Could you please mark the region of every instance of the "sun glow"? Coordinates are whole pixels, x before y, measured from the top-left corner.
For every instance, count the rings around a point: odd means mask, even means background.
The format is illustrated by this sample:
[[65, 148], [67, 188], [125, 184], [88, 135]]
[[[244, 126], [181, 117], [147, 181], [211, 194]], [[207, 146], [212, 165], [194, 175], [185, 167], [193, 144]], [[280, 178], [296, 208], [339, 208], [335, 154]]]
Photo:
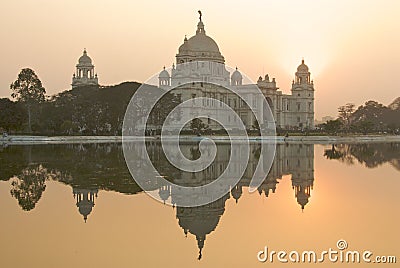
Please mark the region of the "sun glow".
[[[309, 67], [316, 86], [316, 117], [336, 114], [337, 107], [348, 102], [360, 104], [372, 98], [387, 105], [398, 96], [398, 81], [393, 79], [398, 71], [400, 36], [400, 25], [398, 17], [400, 10], [400, 1], [392, 0], [373, 1], [363, 0], [348, 1], [344, 0], [260, 1], [251, 0], [232, 3], [227, 1], [141, 1], [118, 0], [111, 2], [104, 1], [42, 0], [40, 5], [28, 0], [4, 2], [0, 11], [0, 23], [9, 27], [0, 27], [0, 35], [4, 40], [0, 52], [3, 63], [0, 67], [0, 97], [10, 97], [9, 85], [21, 68], [32, 67], [41, 79], [49, 95], [54, 94], [69, 88], [77, 57], [84, 47], [88, 48], [95, 61], [101, 84], [107, 85], [120, 83], [124, 81], [144, 81], [153, 74], [159, 72], [163, 66], [171, 66], [178, 48], [182, 43], [185, 33], [189, 37], [195, 33], [199, 9], [203, 11], [203, 19], [207, 32], [218, 44], [227, 65], [238, 68], [255, 81], [266, 74], [276, 78], [278, 86], [287, 94], [297, 67], [303, 58]], [[84, 28], [79, 17], [91, 22]], [[385, 88], [377, 94], [376, 88]], [[19, 14], [17, 21], [14, 14]], [[371, 76], [375, 79], [364, 79]]]

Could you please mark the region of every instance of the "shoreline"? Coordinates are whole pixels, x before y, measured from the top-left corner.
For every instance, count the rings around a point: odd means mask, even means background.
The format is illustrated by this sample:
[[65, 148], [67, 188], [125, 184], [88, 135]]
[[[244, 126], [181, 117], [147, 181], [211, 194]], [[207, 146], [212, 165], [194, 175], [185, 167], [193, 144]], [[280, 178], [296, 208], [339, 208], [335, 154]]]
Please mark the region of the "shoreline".
[[[400, 135], [361, 135], [357, 136], [290, 136], [286, 138], [282, 136], [272, 136], [262, 139], [258, 136], [249, 136], [249, 142], [275, 142], [279, 144], [284, 143], [304, 143], [321, 144], [344, 143], [360, 143], [383, 142], [400, 142]], [[0, 144], [9, 145], [54, 144], [94, 143], [119, 143], [123, 142], [122, 136], [11, 136], [13, 135], [4, 138], [0, 137]], [[209, 138], [218, 143], [229, 142], [229, 136], [183, 136], [180, 136], [180, 140], [184, 142], [190, 142], [199, 141], [205, 138]], [[142, 137], [124, 137], [124, 140], [128, 142], [133, 142], [142, 140]], [[161, 141], [160, 137], [145, 137], [146, 141]], [[239, 136], [234, 136], [231, 140], [239, 142], [243, 140], [243, 138]]]

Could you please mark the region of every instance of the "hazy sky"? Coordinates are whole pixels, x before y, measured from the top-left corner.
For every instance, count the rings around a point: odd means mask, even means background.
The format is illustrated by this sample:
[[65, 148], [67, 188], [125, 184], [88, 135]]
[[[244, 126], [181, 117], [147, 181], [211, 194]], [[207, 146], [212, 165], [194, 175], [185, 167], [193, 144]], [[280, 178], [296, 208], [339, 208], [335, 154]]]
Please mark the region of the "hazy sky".
[[197, 10], [202, 10], [206, 33], [216, 40], [228, 66], [236, 66], [254, 80], [267, 73], [272, 77], [276, 77], [278, 85], [284, 93], [288, 93], [297, 67], [303, 56], [310, 69], [316, 92], [316, 119], [326, 115], [337, 115], [337, 106], [350, 102], [359, 105], [372, 98], [386, 105], [400, 95], [400, 17], [400, 1], [381, 0], [371, 1], [363, 0], [323, 1], [306, 0], [254, 1], [143, 1], [121, 0], [112, 1], [94, 0], [40, 0], [3, 1], [0, 5], [0, 60], [0, 97], [10, 97], [9, 84], [15, 80], [21, 68], [29, 67], [35, 70], [50, 95], [70, 88], [71, 78], [82, 51], [85, 46], [96, 67], [102, 85], [117, 84], [124, 81], [143, 81], [161, 70], [164, 65], [169, 66], [174, 62], [176, 53], [186, 33], [189, 37], [195, 34], [198, 17]]

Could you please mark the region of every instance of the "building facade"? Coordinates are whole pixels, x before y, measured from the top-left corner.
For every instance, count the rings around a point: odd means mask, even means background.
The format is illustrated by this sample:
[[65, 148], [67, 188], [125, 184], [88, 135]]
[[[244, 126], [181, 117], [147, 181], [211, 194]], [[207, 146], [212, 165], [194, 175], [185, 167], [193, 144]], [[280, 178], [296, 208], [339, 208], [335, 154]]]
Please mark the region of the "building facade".
[[[247, 129], [253, 129], [255, 117], [246, 105], [242, 105], [242, 100], [232, 92], [228, 92], [222, 88], [228, 88], [239, 91], [245, 98], [247, 102], [256, 106], [260, 96], [254, 96], [252, 89], [257, 85], [269, 105], [277, 128], [286, 129], [314, 129], [314, 84], [310, 77], [309, 69], [303, 59], [297, 70], [292, 85], [290, 95], [284, 94], [280, 91], [274, 78], [270, 79], [266, 74], [264, 78], [260, 76], [256, 84], [244, 84], [242, 75], [237, 68], [230, 74], [225, 65], [225, 59], [221, 53], [216, 42], [206, 34], [204, 24], [200, 16], [195, 35], [189, 38], [185, 37], [183, 43], [179, 48], [176, 57], [176, 66], [174, 63], [170, 72], [165, 69], [159, 74], [159, 87], [166, 89], [173, 88], [173, 92], [180, 95], [182, 101], [193, 99], [197, 97], [205, 97], [214, 98], [225, 103], [239, 114]], [[204, 109], [211, 117], [218, 113], [218, 105], [211, 103], [201, 107], [194, 107], [189, 113], [196, 114], [196, 109]], [[219, 128], [211, 122], [204, 122], [209, 124], [211, 129]]]

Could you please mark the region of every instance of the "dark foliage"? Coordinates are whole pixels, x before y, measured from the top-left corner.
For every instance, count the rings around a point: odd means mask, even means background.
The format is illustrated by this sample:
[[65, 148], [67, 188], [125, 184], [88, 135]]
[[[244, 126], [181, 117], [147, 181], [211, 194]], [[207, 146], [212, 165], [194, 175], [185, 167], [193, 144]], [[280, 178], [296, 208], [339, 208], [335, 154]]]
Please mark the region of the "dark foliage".
[[39, 104], [45, 101], [45, 89], [42, 85], [42, 83], [38, 77], [32, 69], [28, 68], [23, 68], [19, 74], [17, 79], [9, 86], [12, 91], [11, 97], [15, 99], [25, 107], [27, 112], [27, 127], [28, 132], [32, 132], [32, 124], [36, 123], [37, 117], [34, 116], [38, 114], [38, 108]]
[[119, 85], [107, 87], [87, 86], [65, 91], [53, 97], [41, 106], [40, 121], [37, 131], [42, 133], [53, 134], [76, 135], [117, 135], [121, 133], [123, 119], [126, 108], [132, 96], [140, 85], [139, 83], [131, 82], [127, 82]]
[[385, 106], [375, 101], [369, 101], [355, 109], [353, 104], [347, 104], [338, 108], [339, 114], [338, 119], [329, 121], [318, 126], [323, 130], [331, 134], [344, 133], [359, 133], [363, 134], [376, 133], [381, 133], [400, 134], [400, 97], [393, 102], [390, 106]]
[[364, 144], [346, 144], [332, 145], [332, 149], [326, 149], [323, 155], [329, 159], [336, 159], [342, 162], [349, 164], [353, 164], [357, 162], [364, 165], [369, 168], [375, 168], [386, 163], [389, 163], [398, 170], [400, 170], [400, 143], [368, 143]]
[[367, 133], [373, 131], [387, 131], [394, 132], [400, 128], [400, 109], [392, 109], [381, 104], [375, 101], [369, 101], [362, 105], [351, 115], [353, 126], [354, 127], [361, 130], [362, 132]]
[[23, 130], [25, 122], [27, 121], [26, 111], [24, 107], [21, 103], [14, 102], [6, 98], [2, 98], [0, 101], [0, 132], [3, 131], [10, 133]]

